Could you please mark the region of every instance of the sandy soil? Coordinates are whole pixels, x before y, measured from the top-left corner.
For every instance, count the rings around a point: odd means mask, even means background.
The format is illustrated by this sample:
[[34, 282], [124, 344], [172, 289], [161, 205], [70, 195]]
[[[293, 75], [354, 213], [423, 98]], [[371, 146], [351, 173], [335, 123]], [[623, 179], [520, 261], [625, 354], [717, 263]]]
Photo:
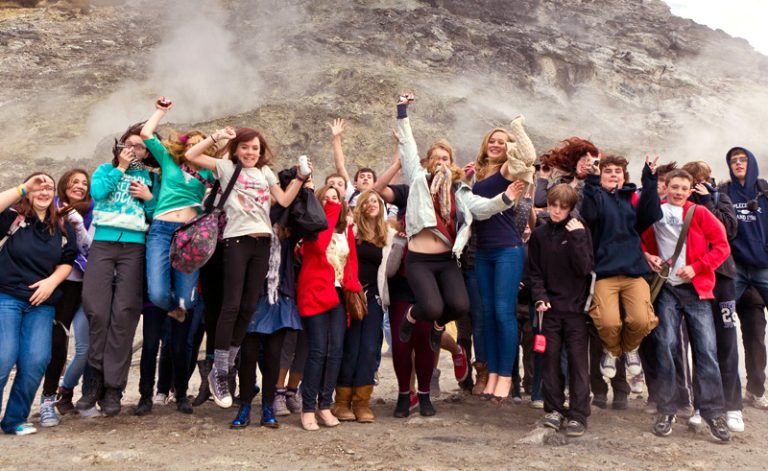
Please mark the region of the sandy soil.
[[[627, 411], [593, 409], [587, 433], [581, 438], [547, 437], [544, 445], [535, 425], [544, 412], [530, 408], [528, 398], [519, 405], [494, 406], [459, 393], [452, 375], [449, 355], [444, 352], [441, 361], [441, 397], [434, 401], [439, 414], [429, 419], [416, 414], [405, 420], [391, 417], [396, 395], [396, 382], [389, 357], [382, 360], [381, 385], [376, 388], [373, 408], [378, 417], [376, 424], [345, 423], [335, 428], [312, 433], [301, 430], [297, 414], [282, 419], [278, 431], [255, 426], [239, 431], [229, 430], [228, 423], [236, 413], [236, 408], [221, 410], [211, 402], [196, 409], [192, 416], [180, 415], [173, 406], [155, 407], [152, 416], [135, 417], [131, 414], [137, 399], [138, 366], [133, 367], [122, 414], [115, 418], [84, 419], [67, 415], [59, 426], [25, 437], [0, 436], [0, 470], [97, 468], [129, 470], [220, 469], [364, 469], [368, 470], [525, 469], [699, 470], [720, 469], [765, 469], [768, 458], [764, 431], [768, 428], [768, 413], [747, 407], [744, 412], [747, 432], [735, 435], [731, 444], [717, 444], [705, 433], [688, 432], [683, 419], [669, 438], [659, 438], [649, 433], [653, 418], [642, 411], [644, 400], [634, 396]], [[189, 390], [197, 390], [196, 377]]]

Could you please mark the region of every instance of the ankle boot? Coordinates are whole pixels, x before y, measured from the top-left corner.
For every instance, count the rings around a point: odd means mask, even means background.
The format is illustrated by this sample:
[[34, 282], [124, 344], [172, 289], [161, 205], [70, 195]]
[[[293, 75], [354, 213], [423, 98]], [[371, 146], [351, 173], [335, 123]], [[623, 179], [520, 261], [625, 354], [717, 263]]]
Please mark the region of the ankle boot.
[[341, 386], [337, 386], [335, 390], [336, 393], [335, 398], [335, 403], [331, 412], [337, 418], [341, 421], [352, 421], [356, 420], [355, 414], [351, 410], [350, 406], [352, 399], [353, 388]]
[[192, 402], [192, 406], [199, 406], [205, 403], [211, 396], [207, 379], [213, 364], [213, 359], [205, 359], [197, 361], [198, 371], [201, 378], [200, 387], [197, 395]]
[[410, 412], [410, 398], [411, 394], [410, 391], [405, 393], [399, 393], [398, 396], [396, 407], [394, 411], [393, 416], [397, 418], [404, 418], [409, 416]]
[[420, 414], [423, 416], [433, 416], [437, 413], [431, 402], [429, 393], [423, 393], [419, 392], [418, 395]]
[[374, 386], [372, 385], [366, 385], [368, 386], [357, 387], [353, 388], [352, 409], [358, 423], [371, 423], [375, 421], [375, 416], [369, 405]]
[[472, 390], [472, 395], [482, 395], [487, 385], [488, 379], [488, 369], [486, 363], [478, 362], [474, 362], [473, 365], [476, 371], [476, 377], [475, 384]]
[[279, 424], [274, 414], [273, 410], [271, 406], [268, 402], [262, 401], [262, 417], [259, 425], [271, 428], [279, 428]]
[[60, 415], [64, 415], [74, 410], [73, 397], [73, 390], [68, 389], [62, 386], [60, 386], [57, 391], [56, 407]]
[[230, 429], [242, 429], [247, 427], [250, 423], [251, 403], [244, 403], [240, 405], [236, 418], [230, 423]]
[[84, 411], [92, 409], [95, 407], [97, 402], [103, 398], [104, 392], [103, 373], [95, 369], [92, 369], [92, 373], [90, 385], [88, 392], [81, 397], [77, 402], [76, 406], [79, 411]]

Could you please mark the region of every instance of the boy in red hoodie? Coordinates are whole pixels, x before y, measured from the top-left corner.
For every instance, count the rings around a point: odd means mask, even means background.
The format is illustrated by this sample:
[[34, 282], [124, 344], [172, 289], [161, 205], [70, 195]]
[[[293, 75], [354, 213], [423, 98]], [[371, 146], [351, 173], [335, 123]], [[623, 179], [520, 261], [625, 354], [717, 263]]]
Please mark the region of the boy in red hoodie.
[[642, 239], [647, 261], [653, 270], [658, 273], [663, 263], [670, 263], [688, 211], [694, 211], [684, 246], [669, 272], [669, 276], [656, 301], [656, 313], [660, 323], [652, 333], [656, 344], [657, 378], [656, 392], [658, 415], [653, 428], [654, 435], [668, 436], [676, 419], [674, 351], [680, 347], [680, 325], [684, 317], [688, 329], [699, 381], [695, 386], [702, 417], [707, 421], [712, 437], [723, 442], [730, 440], [730, 432], [727, 426], [724, 411], [724, 397], [717, 357], [717, 348], [711, 301], [715, 284], [715, 269], [727, 259], [730, 249], [723, 226], [711, 212], [688, 201], [692, 191], [693, 177], [683, 170], [675, 170], [666, 175], [667, 199], [662, 206], [663, 217], [644, 233]]

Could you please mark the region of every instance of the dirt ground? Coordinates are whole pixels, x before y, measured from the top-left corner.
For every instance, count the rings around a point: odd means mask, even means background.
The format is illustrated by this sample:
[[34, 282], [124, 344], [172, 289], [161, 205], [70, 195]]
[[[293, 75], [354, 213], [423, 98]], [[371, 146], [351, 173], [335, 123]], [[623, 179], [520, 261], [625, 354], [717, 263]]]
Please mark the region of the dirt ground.
[[[434, 402], [439, 414], [427, 419], [417, 413], [404, 420], [391, 417], [396, 397], [396, 382], [389, 357], [383, 359], [373, 408], [378, 418], [375, 424], [344, 423], [339, 427], [312, 432], [302, 431], [297, 414], [282, 419], [278, 431], [253, 425], [242, 431], [229, 430], [228, 423], [236, 415], [236, 407], [224, 411], [210, 402], [198, 408], [189, 416], [178, 413], [173, 405], [156, 407], [150, 416], [136, 417], [131, 414], [137, 399], [138, 366], [133, 367], [122, 414], [117, 417], [86, 419], [66, 415], [59, 427], [39, 430], [38, 434], [25, 437], [0, 436], [0, 470], [71, 469], [170, 470], [183, 469], [299, 469], [306, 470], [347, 469], [385, 470], [554, 469], [668, 470], [765, 469], [768, 462], [765, 433], [768, 428], [768, 413], [748, 407], [743, 411], [747, 432], [736, 434], [730, 444], [715, 444], [707, 433], [688, 432], [683, 419], [668, 438], [657, 438], [649, 432], [654, 417], [643, 412], [644, 399], [634, 395], [627, 411], [593, 409], [586, 435], [577, 439], [537, 441], [536, 423], [544, 412], [532, 409], [528, 397], [519, 405], [494, 406], [458, 392], [447, 351], [442, 353], [441, 397]], [[197, 391], [198, 380], [194, 378], [189, 391]]]

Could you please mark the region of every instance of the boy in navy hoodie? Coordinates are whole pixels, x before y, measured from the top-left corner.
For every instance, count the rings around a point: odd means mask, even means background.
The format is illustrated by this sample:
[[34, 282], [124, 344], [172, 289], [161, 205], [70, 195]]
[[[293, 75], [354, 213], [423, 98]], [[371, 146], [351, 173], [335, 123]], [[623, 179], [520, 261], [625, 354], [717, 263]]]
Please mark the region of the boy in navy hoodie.
[[[534, 230], [530, 238], [527, 266], [528, 281], [536, 310], [543, 318], [541, 330], [546, 339], [546, 349], [543, 355], [543, 391], [545, 415], [543, 425], [559, 430], [565, 421], [567, 436], [579, 436], [584, 433], [590, 411], [589, 393], [590, 395], [588, 349], [589, 335], [584, 307], [586, 300], [590, 273], [593, 267], [592, 243], [590, 233], [579, 219], [569, 216], [579, 200], [577, 191], [567, 184], [558, 184], [549, 191], [547, 197], [549, 220]], [[561, 370], [561, 346], [565, 344], [568, 357], [569, 407], [564, 406], [564, 379]]]
[[[731, 181], [720, 186], [720, 191], [728, 194], [733, 204], [739, 224], [736, 237], [731, 240], [732, 255], [736, 263], [736, 299], [738, 300], [750, 285], [758, 291], [764, 302], [768, 303], [768, 227], [768, 199], [765, 194], [768, 189], [768, 183], [758, 178], [759, 170], [756, 158], [748, 149], [741, 147], [733, 147], [726, 155], [726, 160], [729, 166]], [[760, 372], [756, 375], [748, 374], [747, 389], [745, 399], [756, 407], [762, 409], [768, 409], [768, 400], [765, 396], [764, 381], [755, 381], [757, 375], [764, 380], [765, 362], [765, 352], [755, 352], [745, 344], [745, 354], [747, 365], [754, 364], [754, 359], [761, 359], [761, 363], [750, 369]], [[750, 318], [741, 320], [762, 329], [754, 335], [760, 338], [765, 337], [765, 322], [751, 322]]]

